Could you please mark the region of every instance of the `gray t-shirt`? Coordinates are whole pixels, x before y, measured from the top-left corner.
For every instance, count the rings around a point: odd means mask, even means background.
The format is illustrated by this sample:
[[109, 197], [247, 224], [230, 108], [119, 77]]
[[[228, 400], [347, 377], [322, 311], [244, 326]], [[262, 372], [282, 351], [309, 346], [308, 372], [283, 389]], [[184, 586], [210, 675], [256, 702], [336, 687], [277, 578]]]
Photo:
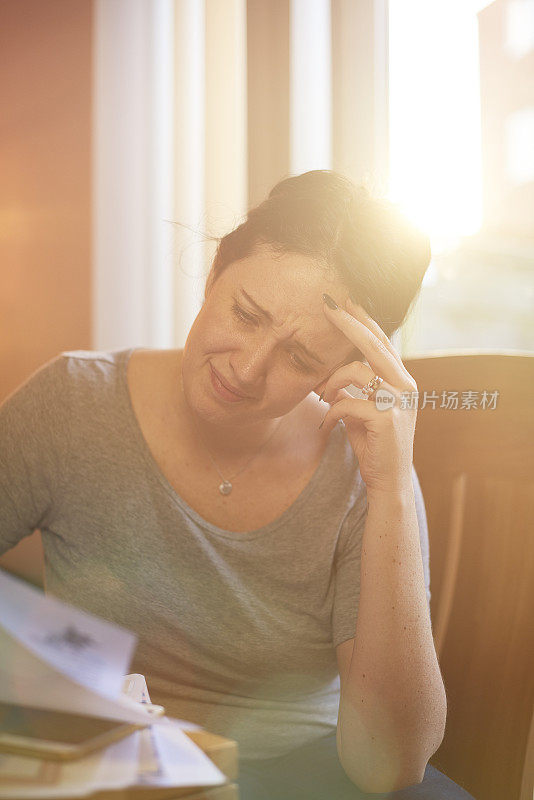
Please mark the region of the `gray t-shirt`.
[[[134, 414], [125, 374], [132, 349], [113, 352], [80, 351], [61, 354], [43, 367], [6, 401], [0, 412], [0, 554], [40, 527], [44, 547], [46, 591], [65, 601], [124, 626], [138, 634], [138, 646], [129, 671], [144, 673], [153, 702], [165, 705], [168, 715], [190, 720], [238, 742], [241, 759], [276, 756], [335, 730], [339, 703], [339, 677], [334, 647], [355, 635], [359, 593], [361, 540], [366, 516], [366, 494], [355, 457], [341, 425], [334, 428], [321, 461], [311, 479], [292, 505], [271, 523], [251, 532], [226, 531], [204, 520], [169, 484], [154, 460]], [[415, 469], [413, 475], [427, 596], [430, 600], [427, 519]]]

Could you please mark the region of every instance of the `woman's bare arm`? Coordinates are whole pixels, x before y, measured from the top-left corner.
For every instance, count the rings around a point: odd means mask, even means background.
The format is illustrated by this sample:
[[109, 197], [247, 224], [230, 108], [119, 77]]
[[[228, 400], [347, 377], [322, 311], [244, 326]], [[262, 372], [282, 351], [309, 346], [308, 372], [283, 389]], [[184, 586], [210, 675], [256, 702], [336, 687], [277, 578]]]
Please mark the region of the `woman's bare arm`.
[[368, 494], [368, 513], [362, 542], [360, 593], [355, 639], [337, 646], [341, 680], [341, 696], [338, 721], [338, 750], [340, 761], [351, 780], [365, 792], [383, 792], [394, 791], [422, 781], [428, 759], [437, 750], [444, 736], [446, 716], [446, 695], [434, 646], [424, 580], [416, 506], [412, 487], [402, 492]]

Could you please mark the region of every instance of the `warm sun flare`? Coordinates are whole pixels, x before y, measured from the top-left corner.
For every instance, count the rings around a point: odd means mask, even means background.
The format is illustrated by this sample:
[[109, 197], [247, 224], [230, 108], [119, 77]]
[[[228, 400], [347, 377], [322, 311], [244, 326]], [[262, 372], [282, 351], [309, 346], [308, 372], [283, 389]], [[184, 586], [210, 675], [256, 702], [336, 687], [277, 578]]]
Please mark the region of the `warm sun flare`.
[[407, 214], [431, 236], [434, 251], [444, 242], [477, 232], [481, 224], [481, 158], [477, 12], [487, 3], [464, 0], [390, 0], [390, 198], [401, 205]]

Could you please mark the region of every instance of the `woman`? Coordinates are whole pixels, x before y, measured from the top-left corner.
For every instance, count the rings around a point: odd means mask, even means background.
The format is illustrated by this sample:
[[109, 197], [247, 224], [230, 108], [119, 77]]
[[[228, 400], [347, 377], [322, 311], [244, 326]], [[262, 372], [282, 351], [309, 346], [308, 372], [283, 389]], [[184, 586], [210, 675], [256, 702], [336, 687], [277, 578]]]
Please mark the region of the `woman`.
[[[426, 763], [443, 739], [447, 701], [433, 644], [429, 611], [428, 539], [423, 501], [411, 458], [417, 408], [405, 401], [417, 387], [387, 337], [404, 321], [431, 258], [427, 239], [407, 225], [394, 208], [332, 171], [316, 170], [281, 181], [239, 227], [221, 239], [206, 285], [205, 300], [182, 351], [65, 352], [41, 369], [4, 404], [1, 416], [1, 538], [3, 551], [39, 526], [43, 534], [48, 592], [136, 631], [140, 639], [131, 671], [145, 673], [153, 701], [164, 705], [168, 712], [239, 741], [241, 800], [256, 798], [358, 798], [372, 796], [469, 798], [469, 794]], [[364, 390], [359, 399], [345, 389], [351, 384]]]

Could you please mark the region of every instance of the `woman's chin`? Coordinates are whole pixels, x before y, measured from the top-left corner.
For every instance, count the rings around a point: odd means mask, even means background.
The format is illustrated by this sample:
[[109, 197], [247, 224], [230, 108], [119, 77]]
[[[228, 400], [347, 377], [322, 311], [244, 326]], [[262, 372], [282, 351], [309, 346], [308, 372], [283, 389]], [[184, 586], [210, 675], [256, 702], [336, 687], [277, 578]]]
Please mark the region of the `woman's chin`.
[[226, 425], [234, 425], [243, 420], [243, 415], [230, 403], [227, 404], [221, 403], [215, 395], [210, 383], [207, 386], [201, 385], [194, 387], [184, 385], [184, 393], [185, 401], [190, 411], [199, 419], [207, 423]]

